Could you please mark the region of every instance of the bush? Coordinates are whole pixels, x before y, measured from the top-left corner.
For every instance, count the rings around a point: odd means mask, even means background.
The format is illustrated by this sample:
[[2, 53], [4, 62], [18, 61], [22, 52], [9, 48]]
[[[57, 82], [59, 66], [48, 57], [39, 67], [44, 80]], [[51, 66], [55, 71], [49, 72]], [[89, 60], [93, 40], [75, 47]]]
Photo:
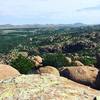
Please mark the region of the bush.
[[90, 57], [83, 57], [83, 59], [82, 57], [80, 61], [85, 65], [92, 65], [90, 64], [94, 65], [96, 62], [96, 60], [94, 58]]
[[46, 66], [48, 65], [56, 67], [57, 68], [65, 66], [68, 66], [69, 64], [67, 60], [66, 61], [66, 56], [62, 54], [57, 53], [53, 54], [47, 54], [42, 57], [44, 58], [43, 65]]
[[15, 59], [11, 61], [10, 65], [11, 63], [11, 67], [12, 66], [16, 69], [21, 73], [24, 74], [28, 74], [28, 72], [31, 72], [33, 67], [36, 65], [30, 60], [26, 58], [21, 55], [19, 55], [18, 58]]

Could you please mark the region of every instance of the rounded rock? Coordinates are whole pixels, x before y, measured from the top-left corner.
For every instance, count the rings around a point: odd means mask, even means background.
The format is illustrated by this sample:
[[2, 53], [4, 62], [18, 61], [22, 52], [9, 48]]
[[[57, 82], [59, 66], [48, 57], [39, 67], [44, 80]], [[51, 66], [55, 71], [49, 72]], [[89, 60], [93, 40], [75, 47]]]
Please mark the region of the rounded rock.
[[39, 68], [38, 73], [43, 74], [41, 73], [46, 73], [55, 75], [59, 76], [60, 75], [58, 70], [55, 68], [51, 66], [47, 66]]
[[14, 77], [18, 75], [20, 75], [20, 73], [14, 68], [8, 65], [0, 64], [0, 80], [8, 79], [9, 78]]

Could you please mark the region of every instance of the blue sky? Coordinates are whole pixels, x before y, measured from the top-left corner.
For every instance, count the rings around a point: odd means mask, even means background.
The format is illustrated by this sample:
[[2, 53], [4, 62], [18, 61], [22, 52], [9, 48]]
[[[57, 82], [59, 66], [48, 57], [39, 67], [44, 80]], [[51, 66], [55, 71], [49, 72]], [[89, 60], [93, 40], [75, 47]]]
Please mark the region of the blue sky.
[[89, 24], [100, 24], [100, 0], [0, 0], [0, 24], [66, 24], [75, 23], [79, 22]]

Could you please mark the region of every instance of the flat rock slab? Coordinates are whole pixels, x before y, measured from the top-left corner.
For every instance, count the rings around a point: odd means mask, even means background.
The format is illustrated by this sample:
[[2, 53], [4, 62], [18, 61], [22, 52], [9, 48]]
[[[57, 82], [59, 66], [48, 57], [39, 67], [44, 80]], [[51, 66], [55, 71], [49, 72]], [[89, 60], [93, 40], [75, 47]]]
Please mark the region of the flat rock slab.
[[100, 96], [100, 91], [95, 90], [83, 85], [81, 85], [70, 80], [59, 76], [56, 76], [48, 74], [38, 75], [40, 74], [36, 74], [34, 75], [22, 75], [12, 78], [11, 78], [7, 80], [1, 80], [0, 83], [0, 100], [94, 100], [95, 97]]

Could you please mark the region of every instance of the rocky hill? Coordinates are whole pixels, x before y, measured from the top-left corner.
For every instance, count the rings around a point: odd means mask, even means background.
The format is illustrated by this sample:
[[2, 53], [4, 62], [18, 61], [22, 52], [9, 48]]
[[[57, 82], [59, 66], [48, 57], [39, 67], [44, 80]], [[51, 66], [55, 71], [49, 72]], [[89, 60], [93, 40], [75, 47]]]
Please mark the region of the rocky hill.
[[0, 100], [96, 100], [94, 99], [100, 100], [98, 99], [100, 95], [100, 91], [95, 90], [83, 85], [81, 85], [70, 80], [66, 78], [66, 79], [62, 77], [58, 76], [55, 76], [50, 74], [46, 74], [38, 75], [40, 74], [36, 74], [32, 75], [20, 75], [16, 77], [11, 78], [7, 80], [1, 80], [0, 83]]
[[[4, 29], [0, 29], [0, 100], [100, 100], [100, 25], [95, 26], [81, 26], [79, 22], [78, 24], [77, 22], [76, 27], [71, 27], [60, 25], [56, 26], [50, 25], [45, 26], [47, 27], [35, 25], [37, 26], [34, 26], [26, 25], [23, 27], [19, 26], [15, 26], [14, 25], [12, 29], [7, 28], [8, 26], [11, 27], [13, 26], [9, 25]], [[77, 26], [80, 25], [80, 27]]]

